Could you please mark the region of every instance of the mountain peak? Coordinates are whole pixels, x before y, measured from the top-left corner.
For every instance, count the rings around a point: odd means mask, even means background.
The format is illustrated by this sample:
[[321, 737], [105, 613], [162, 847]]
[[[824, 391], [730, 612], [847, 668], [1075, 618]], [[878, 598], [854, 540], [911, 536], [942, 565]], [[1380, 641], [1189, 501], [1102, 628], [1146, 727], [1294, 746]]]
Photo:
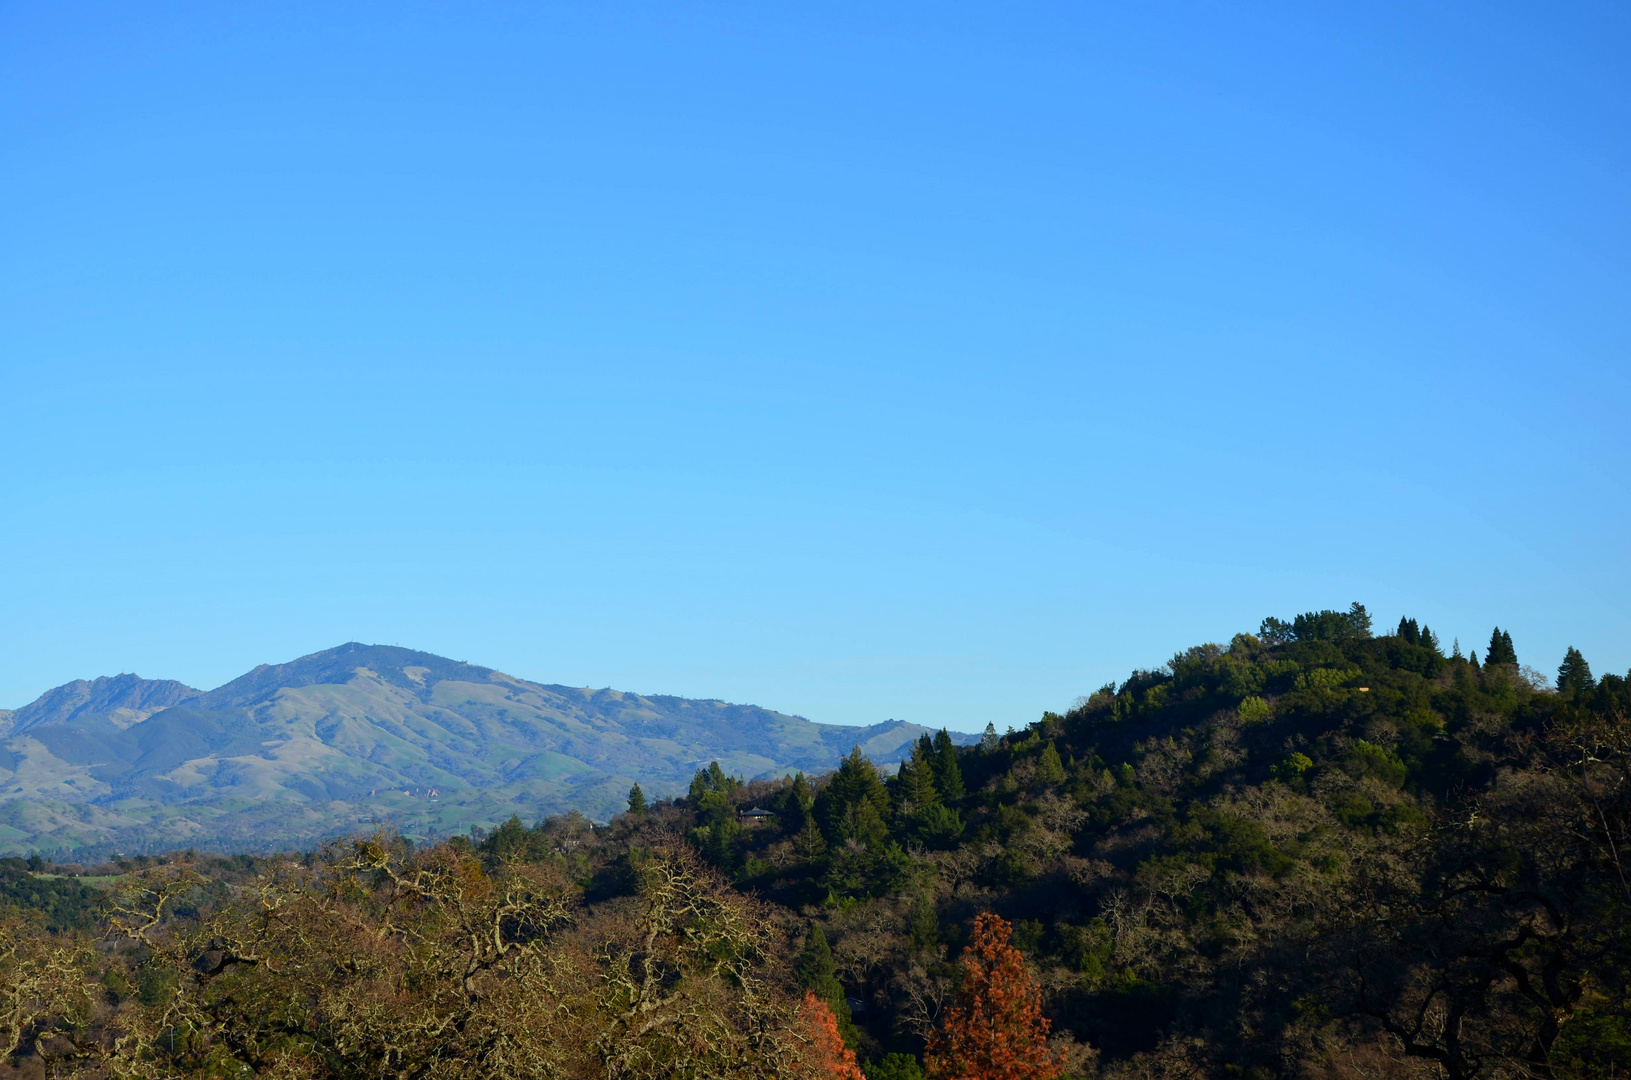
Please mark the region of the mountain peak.
[[156, 712], [199, 696], [203, 692], [173, 680], [146, 680], [130, 672], [113, 676], [104, 676], [91, 680], [76, 680], [50, 690], [12, 714], [11, 731], [19, 733], [41, 725], [67, 723], [86, 715], [110, 715], [124, 727]]
[[371, 645], [353, 641], [276, 665], [260, 665], [244, 675], [209, 692], [198, 704], [203, 707], [232, 707], [258, 700], [277, 690], [317, 685], [339, 685], [348, 683], [359, 669], [367, 669], [385, 682], [416, 693], [433, 683], [449, 679], [471, 682], [487, 682], [494, 670], [399, 646]]

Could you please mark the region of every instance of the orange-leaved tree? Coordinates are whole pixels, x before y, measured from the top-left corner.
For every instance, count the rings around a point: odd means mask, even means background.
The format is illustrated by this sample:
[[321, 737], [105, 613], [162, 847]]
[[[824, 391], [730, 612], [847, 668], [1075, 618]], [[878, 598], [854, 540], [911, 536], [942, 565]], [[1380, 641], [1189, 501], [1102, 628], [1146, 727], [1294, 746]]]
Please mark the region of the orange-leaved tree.
[[836, 1017], [829, 1005], [807, 989], [800, 1010], [800, 1016], [809, 1044], [805, 1050], [801, 1075], [809, 1080], [865, 1080], [853, 1051], [847, 1048], [839, 1031]]
[[1062, 1072], [1059, 1060], [1046, 1044], [1050, 1023], [1041, 1013], [1040, 988], [1025, 968], [1021, 954], [1009, 942], [1011, 926], [993, 913], [977, 915], [970, 944], [960, 958], [962, 981], [956, 1004], [946, 1009], [937, 1028], [930, 1034], [924, 1058], [928, 1080], [1053, 1080]]

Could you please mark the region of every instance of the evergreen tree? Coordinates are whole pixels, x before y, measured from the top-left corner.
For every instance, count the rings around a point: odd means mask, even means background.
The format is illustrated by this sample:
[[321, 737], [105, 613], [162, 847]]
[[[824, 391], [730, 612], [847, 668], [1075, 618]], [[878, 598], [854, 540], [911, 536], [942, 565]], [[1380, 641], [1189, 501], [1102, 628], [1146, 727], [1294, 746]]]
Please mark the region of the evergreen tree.
[[981, 738], [980, 745], [981, 749], [986, 752], [993, 752], [1000, 747], [1000, 738], [992, 722], [988, 722], [987, 726]]
[[924, 1076], [921, 1065], [916, 1058], [909, 1054], [897, 1052], [887, 1053], [880, 1061], [867, 1065], [867, 1080], [923, 1080]]
[[801, 830], [795, 835], [793, 843], [795, 853], [802, 862], [815, 863], [825, 858], [827, 851], [827, 846], [821, 831], [813, 817], [807, 816]]
[[886, 822], [891, 810], [888, 793], [876, 768], [856, 745], [825, 785], [816, 800], [815, 811], [829, 842], [853, 838], [866, 842], [887, 835]]
[[1480, 665], [1476, 648], [1470, 649], [1467, 658], [1469, 663], [1474, 670], [1480, 670]]
[[802, 832], [810, 818], [809, 813], [813, 798], [808, 782], [801, 771], [796, 773], [792, 783], [781, 795], [778, 819], [785, 834], [797, 835]]
[[479, 845], [479, 849], [489, 863], [498, 863], [513, 859], [526, 859], [531, 852], [532, 837], [517, 815], [512, 814], [511, 818], [498, 827]]
[[803, 947], [794, 961], [793, 971], [797, 983], [830, 1010], [844, 1043], [854, 1047], [859, 1041], [851, 1012], [847, 1003], [844, 990], [836, 975], [836, 966], [826, 937], [820, 925], [813, 922]]
[[1421, 639], [1416, 620], [1402, 617], [1396, 635], [1411, 644], [1418, 644]]
[[1584, 657], [1575, 647], [1570, 646], [1558, 670], [1557, 687], [1559, 693], [1570, 695], [1585, 693], [1595, 689], [1596, 682]]
[[936, 781], [932, 745], [927, 752], [919, 742], [913, 746], [910, 758], [902, 762], [895, 783], [895, 802], [897, 814], [910, 815], [941, 803]]
[[1036, 778], [1039, 783], [1049, 786], [1061, 784], [1067, 779], [1063, 764], [1054, 742], [1049, 741], [1044, 746], [1037, 763]]
[[1459, 638], [1457, 637], [1453, 639], [1453, 644], [1452, 659], [1464, 659], [1464, 657], [1459, 644]]
[[637, 781], [628, 792], [628, 813], [637, 815], [644, 814], [647, 810], [647, 802], [640, 786]]
[[1498, 626], [1493, 631], [1489, 647], [1484, 662], [1486, 666], [1498, 664], [1516, 665], [1518, 662], [1510, 633], [1502, 631]]
[[1440, 647], [1439, 642], [1435, 634], [1429, 628], [1424, 625], [1421, 629], [1420, 634], [1420, 644], [1436, 653], [1440, 653]]
[[942, 728], [934, 740], [934, 756], [937, 785], [942, 800], [948, 804], [964, 797], [965, 789], [958, 758], [958, 749], [946, 729]]
[[908, 920], [908, 938], [911, 948], [916, 951], [926, 951], [935, 948], [939, 943], [939, 920], [933, 905], [925, 894], [920, 892], [915, 899]]

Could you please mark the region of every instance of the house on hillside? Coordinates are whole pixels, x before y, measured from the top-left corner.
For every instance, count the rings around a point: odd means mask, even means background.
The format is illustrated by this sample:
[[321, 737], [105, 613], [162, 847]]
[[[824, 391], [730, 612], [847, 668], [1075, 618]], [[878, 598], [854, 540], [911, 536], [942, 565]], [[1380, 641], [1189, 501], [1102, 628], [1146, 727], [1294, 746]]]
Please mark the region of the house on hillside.
[[747, 810], [740, 812], [739, 817], [743, 825], [747, 827], [755, 827], [771, 819], [774, 815], [770, 812], [756, 806]]

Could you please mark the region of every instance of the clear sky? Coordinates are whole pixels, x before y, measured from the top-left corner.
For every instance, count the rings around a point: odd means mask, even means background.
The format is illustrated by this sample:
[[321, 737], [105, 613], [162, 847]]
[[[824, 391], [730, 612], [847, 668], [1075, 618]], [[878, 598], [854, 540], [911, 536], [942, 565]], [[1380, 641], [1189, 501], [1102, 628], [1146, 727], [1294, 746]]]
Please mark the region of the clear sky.
[[63, 4], [0, 2], [0, 706], [16, 707], [66, 679], [129, 671], [211, 687], [248, 669], [352, 640], [413, 646], [543, 681], [744, 700], [834, 723], [1019, 724], [1189, 645], [1256, 628], [1262, 617], [1363, 601], [1384, 624], [1408, 613], [1466, 645], [1509, 627], [1522, 660], [1550, 672], [1571, 643], [1600, 671], [1631, 667], [1631, 10], [1622, 4], [333, 4]]

